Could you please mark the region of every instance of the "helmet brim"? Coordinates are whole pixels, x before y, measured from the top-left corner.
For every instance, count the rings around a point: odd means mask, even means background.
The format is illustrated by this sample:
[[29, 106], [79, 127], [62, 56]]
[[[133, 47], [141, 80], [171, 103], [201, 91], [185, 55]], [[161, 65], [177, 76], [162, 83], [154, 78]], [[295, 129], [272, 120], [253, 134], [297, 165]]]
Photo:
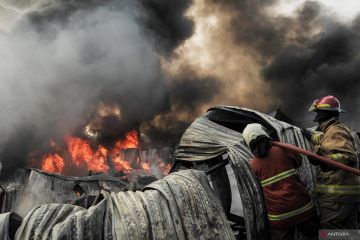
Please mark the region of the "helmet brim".
[[329, 111], [333, 112], [346, 113], [346, 111], [340, 108], [315, 108], [314, 110], [310, 110], [314, 112], [323, 111]]

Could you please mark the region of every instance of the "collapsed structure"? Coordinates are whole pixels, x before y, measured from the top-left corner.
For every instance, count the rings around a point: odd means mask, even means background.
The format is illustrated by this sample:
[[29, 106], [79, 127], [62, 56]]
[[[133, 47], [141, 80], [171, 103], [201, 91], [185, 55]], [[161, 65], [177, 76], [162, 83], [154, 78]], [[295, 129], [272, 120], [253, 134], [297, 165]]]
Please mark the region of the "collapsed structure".
[[212, 193], [204, 173], [192, 170], [172, 174], [146, 187], [142, 191], [132, 192], [100, 192], [103, 200], [88, 209], [73, 205], [56, 204], [44, 205], [33, 209], [24, 220], [14, 239], [145, 239], [234, 239], [230, 226], [220, 205]]
[[[196, 120], [187, 129], [174, 153], [173, 164], [170, 175], [147, 186], [138, 192], [129, 191], [120, 180], [100, 175], [96, 177], [91, 176], [88, 181], [78, 178], [70, 179], [68, 184], [59, 184], [61, 176], [50, 175], [44, 177], [42, 172], [31, 170], [29, 181], [35, 180], [31, 185], [39, 185], [38, 179], [48, 178], [39, 189], [41, 194], [62, 195], [57, 199], [58, 204], [47, 204], [33, 208], [23, 220], [13, 224], [16, 228], [21, 224], [16, 233], [16, 239], [54, 239], [69, 238], [92, 239], [166, 239], [170, 238], [193, 239], [269, 239], [267, 221], [260, 185], [250, 169], [248, 162], [252, 156], [242, 137], [242, 132], [247, 123], [260, 123], [266, 128], [273, 139], [310, 150], [312, 146], [303, 136], [299, 128], [266, 115], [249, 109], [232, 107], [215, 107]], [[307, 158], [303, 156], [302, 166], [298, 169], [298, 173], [307, 186], [310, 193], [314, 197], [315, 168], [309, 164]], [[2, 192], [1, 205], [7, 211], [16, 209], [14, 203], [19, 196], [9, 194], [11, 183], [8, 183]], [[2, 210], [0, 217], [3, 226], [0, 236], [8, 237], [15, 232], [11, 224], [12, 215]], [[357, 149], [360, 149], [359, 139], [354, 132]], [[64, 204], [70, 199], [73, 204]], [[76, 193], [82, 190], [80, 197]], [[81, 197], [88, 200], [79, 201]], [[181, 171], [187, 169], [197, 169], [193, 170]]]

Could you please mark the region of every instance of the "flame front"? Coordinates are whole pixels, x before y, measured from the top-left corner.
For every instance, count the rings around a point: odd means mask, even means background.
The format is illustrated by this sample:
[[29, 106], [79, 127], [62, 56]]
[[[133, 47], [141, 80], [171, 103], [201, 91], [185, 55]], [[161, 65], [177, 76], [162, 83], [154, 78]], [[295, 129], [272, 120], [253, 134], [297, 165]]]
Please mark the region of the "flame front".
[[76, 137], [72, 137], [70, 136], [66, 138], [67, 147], [72, 159], [74, 164], [78, 167], [82, 165], [82, 164], [86, 164], [88, 170], [99, 172], [107, 172], [109, 168], [107, 162], [107, 150], [103, 146], [99, 145], [96, 152], [93, 151], [88, 140], [86, 140]]
[[[135, 158], [135, 162], [131, 163], [125, 160], [124, 150], [129, 149], [139, 149], [139, 142], [137, 130], [134, 130], [127, 133], [124, 138], [116, 141], [113, 147], [107, 147], [100, 145], [94, 148], [91, 145], [90, 140], [72, 136], [67, 136], [65, 139], [66, 150], [67, 154], [62, 151], [62, 153], [55, 153], [56, 149], [58, 149], [54, 141], [51, 141], [50, 144], [54, 152], [49, 154], [45, 154], [42, 159], [42, 170], [53, 173], [63, 174], [65, 163], [69, 163], [78, 168], [85, 168], [93, 172], [108, 172], [111, 170], [118, 172], [122, 172], [126, 174], [133, 170], [140, 170], [148, 172], [152, 169], [149, 163], [140, 161], [139, 156]], [[156, 162], [157, 167], [161, 169], [166, 174], [170, 168], [170, 165], [158, 160]]]
[[42, 170], [49, 172], [60, 173], [63, 171], [64, 165], [64, 159], [57, 154], [55, 153], [51, 153], [53, 154], [47, 154], [43, 157], [42, 162]]

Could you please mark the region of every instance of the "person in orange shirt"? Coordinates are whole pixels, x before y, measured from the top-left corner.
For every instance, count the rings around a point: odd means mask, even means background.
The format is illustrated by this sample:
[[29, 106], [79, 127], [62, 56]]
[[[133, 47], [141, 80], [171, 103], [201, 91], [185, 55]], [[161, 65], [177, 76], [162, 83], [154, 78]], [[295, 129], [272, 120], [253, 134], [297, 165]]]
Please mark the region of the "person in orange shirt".
[[258, 178], [263, 189], [264, 199], [270, 225], [271, 239], [276, 240], [291, 239], [295, 239], [296, 229], [309, 239], [318, 239], [318, 229], [319, 225], [314, 204], [306, 188], [306, 185], [300, 180], [296, 170], [301, 164], [301, 156], [276, 146], [272, 146], [270, 137], [263, 126], [260, 124], [254, 123], [247, 125], [243, 132], [243, 136], [246, 143], [250, 148], [254, 156], [250, 162], [250, 167]]

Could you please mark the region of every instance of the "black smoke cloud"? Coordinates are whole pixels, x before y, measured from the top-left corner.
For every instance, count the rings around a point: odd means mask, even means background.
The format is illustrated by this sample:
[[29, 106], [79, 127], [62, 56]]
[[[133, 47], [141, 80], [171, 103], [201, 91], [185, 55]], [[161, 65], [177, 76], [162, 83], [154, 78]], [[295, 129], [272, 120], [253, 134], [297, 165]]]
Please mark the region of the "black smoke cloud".
[[264, 70], [264, 76], [272, 84], [274, 96], [280, 96], [284, 110], [299, 119], [306, 120], [307, 124], [311, 124], [310, 118], [313, 114], [306, 115], [306, 111], [314, 99], [326, 95], [333, 95], [339, 98], [343, 108], [349, 111], [342, 117], [355, 128], [359, 128], [357, 120], [360, 116], [360, 112], [356, 106], [359, 104], [360, 75], [359, 47], [360, 41], [358, 29], [356, 27], [357, 20], [350, 26], [339, 24], [334, 24], [311, 39], [303, 46], [289, 46], [282, 50]]
[[55, 22], [64, 25], [68, 23], [70, 17], [75, 13], [79, 11], [91, 11], [97, 8], [109, 6], [114, 10], [119, 11], [127, 10], [132, 11], [136, 8], [137, 13], [133, 12], [136, 19], [144, 30], [149, 36], [149, 40], [154, 42], [157, 50], [164, 54], [168, 54], [186, 39], [192, 35], [193, 31], [193, 21], [184, 16], [186, 11], [192, 3], [192, 0], [175, 0], [171, 1], [157, 0], [137, 0], [133, 1], [123, 0], [92, 0], [88, 1], [80, 0], [74, 0], [70, 1], [66, 0], [50, 0], [41, 5], [40, 9], [30, 12], [26, 17], [38, 31], [48, 30], [48, 26]]
[[269, 14], [268, 8], [273, 6], [279, 1], [266, 1], [260, 0], [252, 1], [246, 0], [242, 1], [228, 0], [223, 1], [217, 0], [208, 0], [208, 3], [214, 4], [232, 14], [230, 23], [226, 26], [232, 34], [235, 42], [241, 47], [247, 49], [254, 59], [259, 63], [264, 81], [269, 87], [272, 96], [267, 96], [269, 104], [268, 111], [279, 107], [298, 122], [303, 122], [305, 127], [316, 124], [312, 122], [314, 115], [307, 112], [314, 99], [326, 95], [334, 95], [339, 98], [343, 106], [348, 112], [342, 117], [353, 127], [359, 129], [357, 118], [360, 118], [360, 112], [356, 106], [360, 103], [359, 92], [359, 58], [360, 30], [359, 17], [351, 23], [338, 22], [321, 4], [315, 1], [306, 1], [296, 11], [294, 16], [289, 17]]
[[282, 47], [284, 41], [280, 23], [277, 19], [273, 19], [262, 12], [266, 6], [270, 6], [277, 1], [272, 0], [268, 1], [260, 0], [245, 0], [241, 1], [233, 0], [208, 0], [209, 3], [216, 4], [225, 8], [225, 11], [234, 14], [229, 25], [230, 30], [234, 35], [234, 37], [239, 44], [246, 45], [251, 51], [260, 52], [262, 53], [262, 57], [267, 57], [272, 55]]
[[161, 43], [156, 45], [159, 51], [162, 53], [168, 54], [193, 34], [193, 22], [189, 19], [184, 16], [186, 11], [191, 5], [194, 2], [190, 0], [175, 0], [171, 1], [157, 0], [144, 0], [146, 1], [138, 0], [143, 7], [147, 13], [145, 20], [145, 25], [150, 32], [150, 35], [154, 34], [155, 39]]
[[[3, 62], [0, 67], [0, 77], [1, 81], [0, 94], [2, 117], [0, 125], [0, 158], [3, 166], [2, 174], [11, 174], [14, 168], [27, 165], [30, 156], [34, 150], [45, 148], [51, 139], [60, 140], [70, 132], [75, 132], [83, 125], [89, 110], [99, 102], [115, 103], [121, 106], [123, 127], [113, 130], [114, 136], [118, 136], [144, 122], [150, 121], [154, 117], [171, 111], [173, 103], [177, 105], [176, 109], [181, 110], [205, 102], [216, 89], [202, 88], [190, 81], [197, 80], [211, 84], [215, 79], [199, 78], [195, 75], [183, 76], [179, 79], [171, 79], [161, 68], [161, 59], [171, 56], [175, 48], [193, 34], [193, 22], [184, 15], [192, 1], [186, 0], [167, 1], [153, 0], [138, 1], [116, 0], [111, 1], [57, 0], [45, 0], [35, 3], [31, 2], [27, 5], [20, 1], [13, 1], [14, 6], [19, 3], [23, 9], [33, 9], [20, 17], [9, 30], [0, 32], [0, 51], [3, 57]], [[188, 91], [182, 91], [184, 83]], [[196, 95], [189, 96], [187, 92], [192, 92]]]

